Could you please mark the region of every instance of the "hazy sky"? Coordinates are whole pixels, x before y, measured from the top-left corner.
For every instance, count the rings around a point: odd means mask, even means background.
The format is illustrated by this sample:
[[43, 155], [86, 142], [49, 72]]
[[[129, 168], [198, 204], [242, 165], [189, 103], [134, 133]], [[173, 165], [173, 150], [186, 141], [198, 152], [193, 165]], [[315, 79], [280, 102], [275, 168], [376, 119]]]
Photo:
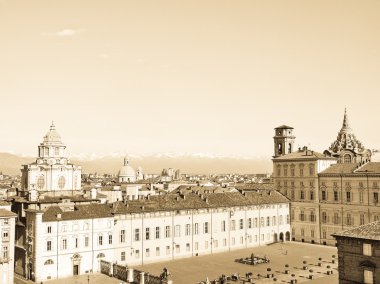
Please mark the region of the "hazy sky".
[[1, 129], [0, 152], [9, 151], [26, 154], [36, 154], [36, 148], [53, 119], [71, 154], [123, 152], [139, 154], [163, 152], [182, 153], [208, 153], [224, 155], [271, 156], [273, 149], [273, 128], [284, 123], [295, 127], [296, 145], [310, 144], [317, 152], [326, 149], [335, 138], [341, 126], [345, 107], [347, 107], [351, 125], [359, 139], [369, 148], [379, 148], [380, 100], [380, 1], [333, 1], [329, 0], [305, 1], [240, 1], [176, 0], [170, 1], [54, 0], [34, 1], [0, 0], [0, 123]]

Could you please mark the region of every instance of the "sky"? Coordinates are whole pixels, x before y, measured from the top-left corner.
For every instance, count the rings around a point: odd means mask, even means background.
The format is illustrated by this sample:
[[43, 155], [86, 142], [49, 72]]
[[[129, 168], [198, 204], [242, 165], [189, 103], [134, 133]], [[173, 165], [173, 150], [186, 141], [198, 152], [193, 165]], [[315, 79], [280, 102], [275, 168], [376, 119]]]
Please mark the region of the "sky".
[[295, 128], [296, 146], [306, 145], [321, 153], [334, 141], [341, 126], [345, 107], [352, 127], [356, 135], [368, 148], [379, 149], [380, 61], [380, 1], [320, 0], [274, 1], [270, 0], [198, 1], [64, 0], [0, 0], [0, 124], [1, 130], [0, 151], [35, 155], [39, 144], [53, 120], [71, 154], [105, 154], [115, 152], [135, 154], [162, 153], [204, 153], [229, 156], [268, 157], [272, 156], [274, 128], [285, 123]]

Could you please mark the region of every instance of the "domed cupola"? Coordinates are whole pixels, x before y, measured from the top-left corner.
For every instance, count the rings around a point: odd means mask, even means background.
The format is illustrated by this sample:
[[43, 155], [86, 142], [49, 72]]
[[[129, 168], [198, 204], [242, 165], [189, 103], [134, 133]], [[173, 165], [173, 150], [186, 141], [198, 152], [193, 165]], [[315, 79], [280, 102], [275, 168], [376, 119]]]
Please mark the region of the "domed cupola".
[[129, 182], [135, 182], [136, 180], [136, 175], [135, 171], [129, 164], [129, 158], [126, 156], [124, 159], [124, 164], [120, 169], [119, 173], [118, 174], [118, 178], [120, 183]]
[[353, 133], [348, 121], [347, 111], [345, 110], [344, 117], [342, 126], [338, 134], [337, 138], [331, 145], [329, 149], [323, 152], [328, 155], [339, 158], [339, 163], [359, 163], [366, 162], [370, 161], [371, 157], [371, 151], [365, 148], [363, 145], [356, 137]]
[[53, 121], [52, 123], [49, 130], [43, 138], [43, 144], [48, 145], [62, 145], [61, 137], [58, 132], [57, 132]]

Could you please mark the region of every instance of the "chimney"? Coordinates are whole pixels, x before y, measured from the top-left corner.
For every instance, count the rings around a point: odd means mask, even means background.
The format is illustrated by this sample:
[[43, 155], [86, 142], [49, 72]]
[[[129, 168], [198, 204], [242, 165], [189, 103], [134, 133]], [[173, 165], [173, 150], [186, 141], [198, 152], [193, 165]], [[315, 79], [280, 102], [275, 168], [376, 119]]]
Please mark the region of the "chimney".
[[176, 198], [176, 201], [179, 201], [180, 197], [178, 195]]

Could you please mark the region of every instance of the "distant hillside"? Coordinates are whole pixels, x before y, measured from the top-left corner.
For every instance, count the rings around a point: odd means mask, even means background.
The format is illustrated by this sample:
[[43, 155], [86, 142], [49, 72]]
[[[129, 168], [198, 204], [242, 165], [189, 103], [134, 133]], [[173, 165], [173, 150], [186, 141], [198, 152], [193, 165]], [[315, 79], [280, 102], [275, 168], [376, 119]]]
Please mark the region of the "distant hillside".
[[[251, 173], [272, 173], [272, 163], [270, 159], [258, 158], [240, 158], [218, 157], [176, 156], [154, 155], [156, 156], [140, 156], [131, 158], [131, 166], [136, 169], [139, 165], [143, 168], [143, 172], [148, 173], [160, 173], [163, 168], [170, 168], [180, 169], [181, 173], [198, 174], [227, 173]], [[107, 156], [94, 159], [71, 159], [72, 162], [82, 166], [84, 172], [91, 173], [95, 172], [102, 173], [117, 173], [124, 162], [122, 157], [115, 157]], [[23, 157], [7, 153], [0, 153], [0, 171], [6, 174], [16, 175], [20, 173], [21, 165], [30, 163], [36, 159], [32, 157]]]

